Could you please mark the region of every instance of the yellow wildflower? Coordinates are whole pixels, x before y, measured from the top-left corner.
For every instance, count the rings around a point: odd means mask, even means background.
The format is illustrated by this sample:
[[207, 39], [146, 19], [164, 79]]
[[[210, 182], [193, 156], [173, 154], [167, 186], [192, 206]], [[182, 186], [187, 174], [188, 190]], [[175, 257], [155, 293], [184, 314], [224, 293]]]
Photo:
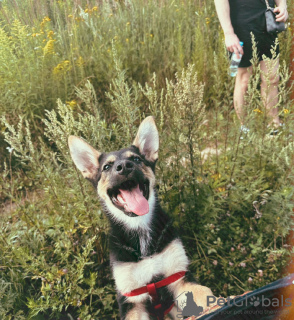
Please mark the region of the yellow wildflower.
[[71, 109], [74, 110], [77, 104], [76, 100], [72, 100], [70, 101], [66, 101], [66, 105]]
[[51, 19], [50, 18], [46, 16], [46, 18], [45, 16], [40, 24], [41, 30], [43, 31], [46, 21], [47, 22], [51, 21]]
[[76, 65], [79, 67], [81, 67], [85, 64], [84, 60], [80, 55], [79, 57], [76, 61]]
[[71, 14], [67, 16], [69, 17], [67, 18], [73, 18], [73, 15]]
[[288, 114], [290, 112], [289, 109], [283, 109], [284, 114]]
[[257, 108], [253, 110], [253, 111], [257, 113], [261, 113], [263, 112], [259, 109]]
[[129, 42], [129, 39], [127, 37], [126, 42]]
[[92, 11], [98, 11], [98, 7], [96, 6], [95, 5], [92, 9]]
[[83, 21], [86, 21], [83, 19], [84, 18], [78, 17], [74, 19], [78, 22]]
[[54, 31], [50, 31], [47, 33], [47, 37], [50, 39], [52, 39], [53, 35], [54, 35]]
[[69, 60], [65, 60], [63, 61], [56, 66], [53, 70], [53, 74], [57, 76], [62, 75], [66, 73], [71, 70], [72, 67], [70, 62]]
[[151, 39], [154, 35], [152, 34], [150, 34]]
[[132, 23], [128, 22], [126, 24], [127, 26], [131, 24]]
[[56, 41], [51, 39], [49, 40], [48, 41], [43, 49], [44, 55], [45, 56], [51, 54], [55, 53], [54, 52], [54, 42]]
[[58, 64], [54, 69], [53, 72], [54, 74], [58, 74], [60, 72], [64, 69], [62, 64]]

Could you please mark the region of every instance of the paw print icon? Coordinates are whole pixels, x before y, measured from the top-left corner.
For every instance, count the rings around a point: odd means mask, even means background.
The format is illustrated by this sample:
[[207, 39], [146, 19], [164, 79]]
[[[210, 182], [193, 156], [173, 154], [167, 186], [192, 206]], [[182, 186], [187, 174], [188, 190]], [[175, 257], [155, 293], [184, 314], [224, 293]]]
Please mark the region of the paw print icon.
[[261, 301], [260, 300], [258, 297], [253, 296], [250, 300], [250, 304], [256, 307], [260, 305]]

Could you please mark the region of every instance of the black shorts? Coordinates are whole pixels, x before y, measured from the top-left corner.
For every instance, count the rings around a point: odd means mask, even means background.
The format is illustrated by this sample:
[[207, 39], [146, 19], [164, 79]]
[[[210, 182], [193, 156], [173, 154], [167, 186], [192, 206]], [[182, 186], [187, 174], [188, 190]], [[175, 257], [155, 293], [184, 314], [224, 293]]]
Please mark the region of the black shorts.
[[[265, 32], [264, 34], [253, 35], [256, 43], [258, 60], [261, 61], [263, 60], [263, 56], [267, 57], [271, 59], [273, 58], [272, 50], [275, 49], [274, 58], [279, 54], [279, 45], [275, 46], [276, 35], [271, 35]], [[240, 68], [248, 67], [252, 65], [251, 61], [253, 52], [253, 45], [252, 40], [250, 34], [243, 34], [241, 31], [239, 34], [238, 30], [236, 33], [239, 39], [244, 42], [243, 46], [244, 54], [239, 65]]]
[[[258, 57], [259, 61], [263, 60], [263, 55], [269, 58], [273, 58], [271, 51], [275, 44], [275, 41], [277, 36], [269, 34], [266, 31], [265, 12], [267, 7], [264, 0], [229, 0], [230, 6], [230, 14], [231, 20], [234, 30], [240, 41], [244, 42], [244, 54], [240, 63], [239, 67], [249, 67], [251, 64], [250, 60], [252, 59], [252, 45], [251, 32], [254, 35], [257, 48]], [[268, 0], [271, 7], [275, 6], [274, 0]], [[279, 54], [279, 47], [277, 45], [275, 54]]]

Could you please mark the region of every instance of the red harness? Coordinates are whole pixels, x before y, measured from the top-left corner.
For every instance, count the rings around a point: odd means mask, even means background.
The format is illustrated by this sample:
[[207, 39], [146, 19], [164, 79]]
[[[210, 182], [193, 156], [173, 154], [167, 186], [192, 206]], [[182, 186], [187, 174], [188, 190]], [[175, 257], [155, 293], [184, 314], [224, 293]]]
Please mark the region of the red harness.
[[145, 286], [139, 288], [127, 293], [122, 294], [127, 297], [131, 297], [140, 295], [148, 292], [152, 299], [153, 304], [152, 305], [154, 311], [153, 311], [152, 315], [157, 317], [158, 320], [162, 320], [164, 316], [165, 315], [169, 313], [175, 304], [173, 301], [168, 307], [164, 309], [164, 307], [162, 303], [160, 303], [159, 298], [157, 293], [157, 289], [164, 287], [180, 279], [185, 276], [186, 272], [187, 271], [183, 271], [176, 273], [158, 282], [149, 284]]

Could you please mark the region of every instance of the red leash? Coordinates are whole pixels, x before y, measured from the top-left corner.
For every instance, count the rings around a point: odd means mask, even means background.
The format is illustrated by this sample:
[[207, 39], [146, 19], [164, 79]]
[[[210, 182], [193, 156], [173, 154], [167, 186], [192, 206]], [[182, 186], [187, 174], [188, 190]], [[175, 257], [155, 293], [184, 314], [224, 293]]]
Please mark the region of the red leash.
[[122, 294], [127, 297], [131, 297], [139, 295], [146, 293], [149, 293], [152, 298], [153, 304], [157, 303], [153, 307], [156, 313], [157, 319], [159, 320], [163, 319], [163, 316], [169, 313], [174, 305], [174, 303], [171, 304], [166, 310], [162, 310], [162, 305], [158, 300], [157, 289], [164, 287], [184, 277], [186, 273], [186, 271], [183, 271], [176, 273], [158, 282], [149, 284], [145, 286], [139, 288], [127, 293]]

